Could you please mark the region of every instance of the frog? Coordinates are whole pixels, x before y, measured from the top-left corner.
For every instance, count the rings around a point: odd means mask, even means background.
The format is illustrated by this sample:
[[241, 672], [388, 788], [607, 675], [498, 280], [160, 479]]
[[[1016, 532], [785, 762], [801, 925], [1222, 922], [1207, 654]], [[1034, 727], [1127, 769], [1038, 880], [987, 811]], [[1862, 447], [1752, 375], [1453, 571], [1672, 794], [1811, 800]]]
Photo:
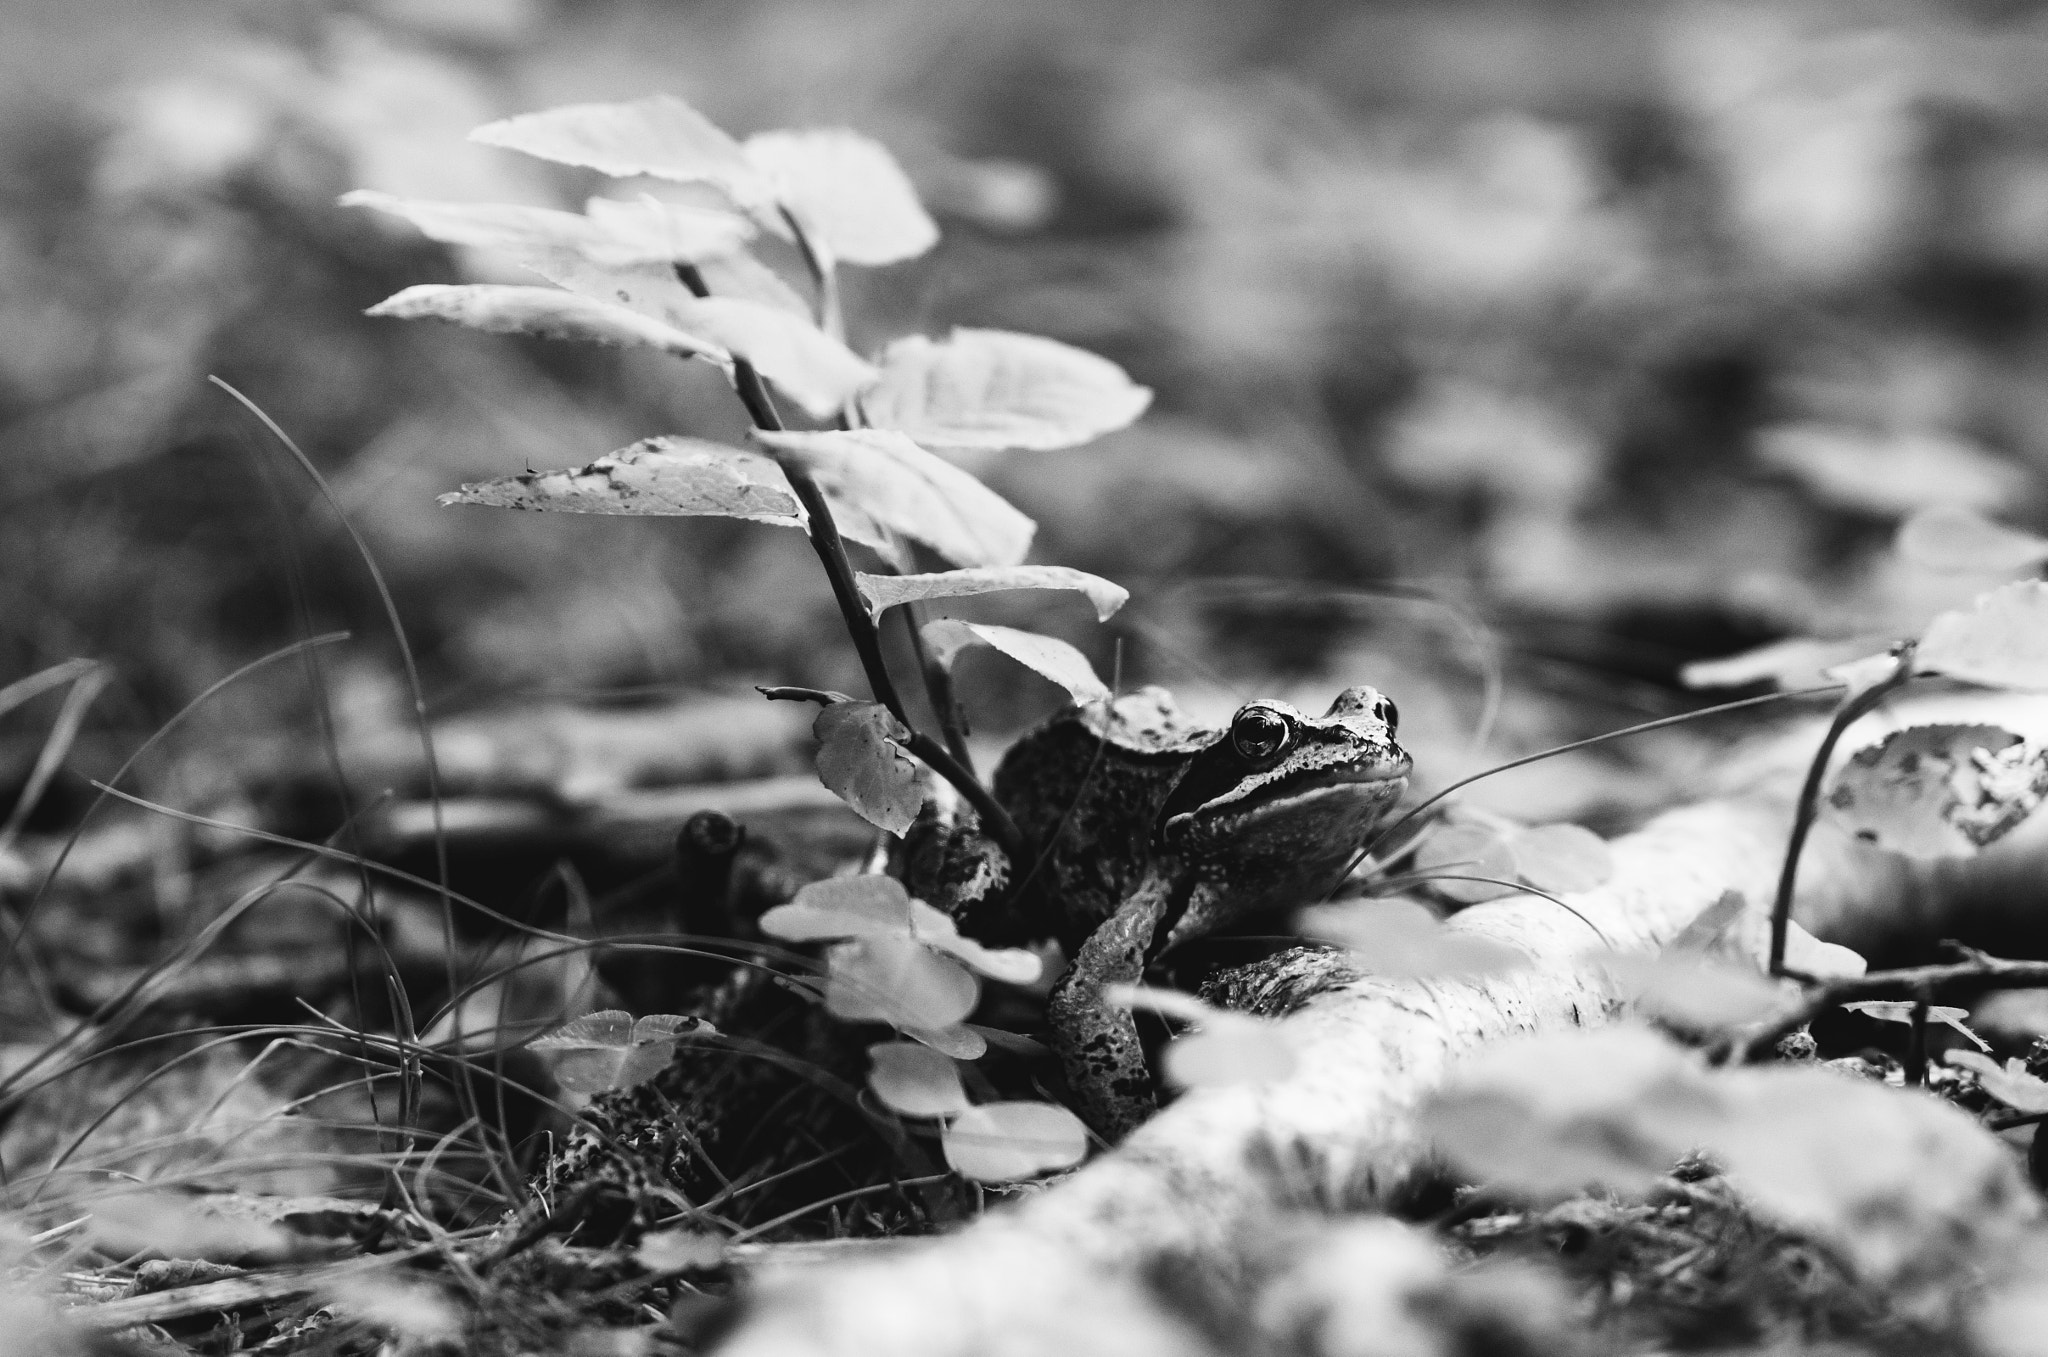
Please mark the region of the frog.
[[966, 819], [910, 836], [907, 861], [913, 889], [958, 918], [963, 929], [994, 943], [1056, 938], [1069, 961], [1047, 997], [1047, 1028], [1079, 1114], [1105, 1140], [1118, 1141], [1157, 1109], [1154, 1086], [1132, 1013], [1104, 998], [1108, 986], [1140, 983], [1149, 965], [1176, 948], [1252, 914], [1315, 899], [1339, 883], [1379, 822], [1405, 791], [1413, 761], [1397, 742], [1398, 708], [1369, 685], [1345, 688], [1319, 718], [1270, 697], [1245, 702], [1220, 729], [1192, 719], [1158, 686], [1067, 707], [1013, 743], [994, 773], [993, 792], [1026, 840], [1024, 862], [1011, 862]]

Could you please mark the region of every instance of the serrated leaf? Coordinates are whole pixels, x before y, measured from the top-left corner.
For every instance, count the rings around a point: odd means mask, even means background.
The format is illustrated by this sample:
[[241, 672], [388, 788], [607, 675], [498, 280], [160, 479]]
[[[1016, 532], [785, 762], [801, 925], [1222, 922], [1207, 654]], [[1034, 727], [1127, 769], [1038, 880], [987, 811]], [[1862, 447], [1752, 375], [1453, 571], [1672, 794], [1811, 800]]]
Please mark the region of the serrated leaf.
[[[1882, 1021], [1911, 1025], [1916, 1004], [1910, 1000], [1863, 1000], [1842, 1003], [1842, 1008]], [[1989, 1045], [1967, 1026], [1968, 1011], [1958, 1006], [1929, 1005], [1926, 1021], [1946, 1026], [1962, 1035], [1982, 1050], [1990, 1050]]]
[[1900, 525], [1894, 546], [1907, 559], [1937, 571], [2003, 573], [2032, 567], [2048, 561], [2048, 539], [1999, 524], [1969, 509], [1953, 505], [1941, 505], [1917, 511]]
[[973, 1108], [946, 1124], [941, 1136], [947, 1163], [964, 1177], [985, 1182], [1009, 1182], [1077, 1164], [1087, 1155], [1088, 1137], [1085, 1126], [1067, 1109], [1048, 1103], [1016, 1101], [986, 1104]]
[[1361, 968], [1373, 974], [1392, 977], [1473, 977], [1513, 970], [1528, 964], [1528, 956], [1502, 943], [1445, 927], [1427, 907], [1410, 899], [1356, 900], [1303, 909], [1297, 921], [1302, 933], [1346, 947]]
[[764, 912], [758, 924], [764, 933], [785, 941], [800, 942], [867, 936], [912, 937], [912, 898], [896, 878], [874, 872], [824, 879], [802, 887], [789, 902]]
[[595, 263], [606, 266], [693, 264], [729, 255], [742, 248], [756, 231], [752, 221], [730, 212], [663, 201], [644, 194], [638, 200], [628, 201], [598, 197], [588, 200], [585, 213], [592, 232], [580, 245], [581, 252]]
[[920, 202], [912, 184], [888, 150], [869, 137], [842, 128], [771, 131], [749, 137], [742, 148], [746, 160], [768, 185], [770, 193], [801, 223], [806, 235], [836, 260], [859, 265], [882, 265], [922, 255], [938, 241], [938, 228]]
[[930, 547], [952, 564], [964, 566], [1011, 566], [1022, 562], [1036, 529], [1034, 523], [968, 473], [922, 449], [904, 435], [886, 430], [863, 429], [810, 432], [755, 431], [753, 436], [773, 451], [779, 461], [804, 467], [833, 499], [856, 507], [881, 526]]
[[888, 608], [909, 602], [1021, 590], [1063, 590], [1084, 593], [1094, 607], [1099, 621], [1108, 621], [1129, 598], [1128, 591], [1110, 581], [1082, 571], [1062, 566], [1017, 566], [973, 568], [934, 573], [903, 575], [857, 574], [857, 585], [870, 615], [878, 619]]
[[2048, 790], [2048, 755], [2001, 726], [1936, 724], [1895, 731], [1876, 744], [1857, 751], [1836, 773], [1824, 801], [1830, 817], [1861, 839], [1895, 852], [1922, 859], [1971, 855], [2000, 838], [2037, 809]]
[[1532, 887], [1555, 894], [1581, 892], [1597, 888], [1608, 880], [1613, 870], [1612, 853], [1606, 841], [1593, 832], [1575, 824], [1559, 823], [1528, 828], [1512, 836], [1510, 846], [1519, 879]]
[[2048, 691], [2048, 585], [2029, 580], [2010, 583], [1980, 596], [1969, 611], [1948, 611], [1934, 618], [1918, 645], [1916, 661], [1920, 669], [1990, 686], [2033, 691]]
[[441, 505], [466, 504], [539, 511], [645, 516], [722, 516], [802, 529], [807, 521], [779, 466], [761, 454], [692, 438], [664, 436], [644, 440], [578, 469], [526, 473], [473, 484], [438, 498]]
[[825, 1003], [829, 1013], [845, 1021], [879, 1021], [903, 1028], [947, 1029], [962, 1021], [972, 1010], [980, 994], [976, 977], [955, 961], [910, 938], [866, 937], [834, 944], [827, 952], [828, 972]]
[[1757, 1022], [1785, 1010], [1793, 1000], [1759, 971], [1717, 962], [1701, 954], [1669, 950], [1657, 957], [1614, 953], [1601, 958], [1602, 965], [1616, 980], [1621, 997], [1639, 1012], [1691, 1033], [1715, 1033]]
[[1432, 890], [1460, 903], [1472, 904], [1514, 893], [1517, 870], [1510, 839], [1505, 829], [1481, 824], [1455, 824], [1437, 828], [1418, 846], [1414, 864]]
[[2048, 1113], [2048, 1082], [2027, 1072], [2025, 1062], [2017, 1058], [2010, 1059], [2002, 1065], [1994, 1059], [1977, 1051], [1954, 1050], [1943, 1053], [1945, 1063], [1972, 1070], [1981, 1086], [1997, 1100], [2019, 1111], [2029, 1113]]
[[994, 330], [958, 329], [941, 342], [914, 335], [891, 343], [880, 358], [880, 380], [860, 397], [863, 416], [871, 426], [896, 430], [938, 447], [1045, 450], [1077, 445], [1133, 423], [1151, 403], [1151, 391], [1134, 383], [1116, 364], [1091, 353], [1042, 337]]
[[760, 179], [737, 142], [684, 101], [664, 93], [629, 102], [569, 105], [489, 123], [470, 132], [470, 140], [561, 163], [592, 168], [622, 179], [642, 174], [682, 182], [710, 182], [738, 191], [743, 198], [760, 196]]
[[923, 636], [939, 663], [950, 668], [959, 651], [977, 643], [992, 647], [1066, 689], [1077, 704], [1109, 700], [1111, 694], [1083, 653], [1064, 641], [1012, 628], [963, 622], [956, 619], [939, 619], [922, 627]]
[[379, 317], [442, 319], [491, 333], [516, 334], [619, 346], [652, 347], [681, 357], [723, 360], [724, 352], [714, 343], [627, 308], [554, 288], [495, 284], [425, 284], [409, 287], [369, 309], [366, 314]]
[[871, 823], [894, 834], [904, 834], [914, 821], [924, 797], [919, 766], [903, 749], [911, 734], [881, 704], [869, 702], [841, 702], [824, 707], [814, 722], [813, 733], [820, 743], [815, 762], [821, 782]]
[[939, 1117], [964, 1112], [970, 1105], [954, 1059], [927, 1046], [910, 1042], [892, 1042], [872, 1045], [868, 1048], [871, 1066], [867, 1082], [878, 1098], [895, 1112], [912, 1117]]
[[1169, 1082], [1181, 1088], [1210, 1088], [1266, 1085], [1290, 1078], [1299, 1064], [1295, 1048], [1279, 1023], [1235, 1013], [1215, 1013], [1204, 1019], [1201, 1029], [1170, 1041], [1163, 1054], [1163, 1070]]

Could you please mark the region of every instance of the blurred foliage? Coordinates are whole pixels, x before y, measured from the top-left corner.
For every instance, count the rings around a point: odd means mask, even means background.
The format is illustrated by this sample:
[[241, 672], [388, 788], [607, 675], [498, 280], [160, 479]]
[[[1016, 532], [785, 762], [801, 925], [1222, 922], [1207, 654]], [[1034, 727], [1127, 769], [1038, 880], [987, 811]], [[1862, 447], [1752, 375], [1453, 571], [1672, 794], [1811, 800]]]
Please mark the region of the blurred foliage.
[[[1887, 549], [1898, 517], [1943, 500], [2041, 528], [2048, 445], [2048, 16], [2031, 3], [1442, 3], [739, 0], [681, 4], [493, 0], [37, 5], [11, 0], [0, 222], [0, 674], [89, 654], [122, 674], [100, 741], [122, 751], [219, 676], [311, 629], [358, 633], [331, 701], [388, 710], [395, 656], [370, 577], [319, 496], [285, 454], [203, 378], [221, 374], [301, 442], [383, 565], [438, 709], [509, 695], [778, 681], [858, 688], [814, 565], [795, 536], [720, 522], [646, 523], [437, 509], [432, 496], [465, 480], [585, 461], [650, 433], [737, 434], [739, 417], [715, 377], [648, 355], [603, 355], [363, 318], [362, 309], [407, 282], [498, 277], [502, 266], [333, 203], [354, 186], [430, 198], [575, 204], [590, 183], [462, 140], [470, 126], [515, 111], [671, 89], [733, 129], [846, 122], [892, 145], [941, 217], [947, 237], [931, 257], [854, 280], [855, 346], [965, 323], [1041, 331], [1108, 354], [1161, 394], [1140, 427], [1075, 452], [1013, 455], [986, 473], [1042, 523], [1038, 558], [1104, 573], [1138, 592], [1120, 674], [1222, 685], [1367, 677], [1401, 695], [1418, 743], [1452, 749], [1473, 727], [1488, 666], [1513, 678], [1496, 748], [1512, 752], [1583, 729], [1517, 691], [1592, 691], [1615, 712], [1670, 710], [1677, 664], [1785, 634], [1905, 633], [1988, 582], [1905, 567]], [[220, 740], [305, 721], [302, 675], [284, 664], [208, 704], [198, 726]], [[1073, 602], [986, 614], [1089, 639]], [[1050, 700], [988, 668], [995, 725]], [[36, 751], [24, 733], [0, 773], [19, 778]]]

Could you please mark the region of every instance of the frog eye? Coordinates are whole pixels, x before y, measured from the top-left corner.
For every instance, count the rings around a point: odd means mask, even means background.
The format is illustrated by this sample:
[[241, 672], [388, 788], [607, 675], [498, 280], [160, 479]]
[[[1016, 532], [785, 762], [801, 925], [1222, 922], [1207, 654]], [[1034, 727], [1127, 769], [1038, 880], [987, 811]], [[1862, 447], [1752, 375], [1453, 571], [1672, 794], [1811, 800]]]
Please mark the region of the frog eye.
[[1381, 697], [1375, 701], [1372, 711], [1375, 718], [1383, 722], [1391, 735], [1397, 732], [1399, 718], [1398, 707], [1390, 700]]
[[1232, 722], [1231, 736], [1234, 747], [1244, 757], [1254, 760], [1270, 759], [1285, 748], [1291, 735], [1291, 725], [1283, 716], [1264, 707], [1248, 706], [1240, 711]]

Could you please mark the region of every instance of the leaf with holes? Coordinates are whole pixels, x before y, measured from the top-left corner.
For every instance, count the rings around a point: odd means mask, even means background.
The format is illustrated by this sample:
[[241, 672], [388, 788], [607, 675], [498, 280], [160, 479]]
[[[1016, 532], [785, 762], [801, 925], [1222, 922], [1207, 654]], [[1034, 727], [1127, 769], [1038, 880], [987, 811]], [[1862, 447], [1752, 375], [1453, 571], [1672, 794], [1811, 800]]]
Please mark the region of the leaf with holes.
[[724, 360], [726, 353], [713, 342], [624, 307], [554, 288], [495, 284], [452, 285], [426, 284], [409, 287], [369, 309], [366, 314], [379, 317], [440, 319], [492, 333], [515, 334], [619, 346], [651, 347], [680, 357]]
[[1510, 946], [1445, 926], [1430, 909], [1416, 901], [1394, 898], [1311, 906], [1299, 915], [1298, 925], [1303, 933], [1345, 947], [1360, 967], [1373, 974], [1394, 977], [1473, 977], [1500, 973], [1528, 965], [1528, 957]]
[[1940, 724], [1912, 727], [1889, 734], [1878, 743], [1857, 751], [1836, 773], [1824, 803], [1830, 816], [1859, 838], [1895, 852], [1922, 859], [1971, 855], [2004, 835], [2036, 810], [2048, 790], [2048, 754], [2009, 730], [1991, 725]]
[[992, 330], [958, 329], [942, 341], [916, 335], [893, 342], [880, 357], [880, 378], [860, 399], [863, 415], [872, 426], [898, 430], [934, 447], [1049, 450], [1081, 444], [1134, 422], [1147, 408], [1153, 395], [1107, 359], [1043, 337]]
[[1527, 828], [1512, 836], [1510, 846], [1519, 879], [1534, 888], [1556, 894], [1590, 891], [1607, 882], [1613, 871], [1612, 854], [1606, 841], [1591, 831], [1574, 824], [1560, 823]]
[[1012, 628], [963, 622], [956, 619], [942, 619], [926, 624], [921, 631], [939, 664], [951, 668], [959, 651], [978, 644], [992, 647], [1066, 689], [1075, 703], [1106, 702], [1112, 695], [1081, 651], [1061, 640]]
[[908, 831], [925, 798], [919, 765], [904, 751], [911, 734], [881, 704], [869, 702], [836, 702], [824, 708], [814, 722], [813, 733], [820, 743], [815, 762], [821, 781], [866, 820], [896, 835]]
[[2003, 573], [2031, 568], [2048, 561], [2048, 539], [1996, 523], [1969, 509], [1950, 504], [1919, 510], [1901, 524], [1895, 539], [1896, 550], [1907, 559], [1936, 571]]
[[754, 437], [770, 448], [780, 462], [805, 468], [833, 500], [846, 502], [888, 529], [930, 547], [950, 563], [962, 566], [1011, 566], [1022, 562], [1035, 532], [1034, 523], [968, 473], [924, 450], [902, 434], [879, 429], [808, 432], [754, 432]]
[[763, 198], [766, 187], [736, 141], [680, 98], [659, 94], [631, 102], [574, 104], [483, 124], [470, 133], [470, 140], [565, 164], [587, 167], [618, 178], [646, 175], [681, 182], [710, 182], [730, 190], [745, 203]]
[[802, 529], [807, 521], [779, 466], [761, 454], [693, 438], [666, 436], [647, 439], [577, 469], [522, 474], [469, 485], [438, 498], [442, 505], [466, 504], [539, 511], [638, 516], [722, 516]]
[[912, 899], [902, 884], [894, 878], [876, 872], [823, 879], [803, 886], [789, 902], [763, 912], [758, 925], [768, 935], [791, 943], [868, 936], [912, 937]]
[[1916, 658], [1918, 668], [1989, 686], [2034, 691], [2048, 690], [2048, 586], [2036, 580], [2013, 582], [1980, 596], [1969, 611], [1948, 611], [1934, 618], [1919, 643]]
[[798, 221], [808, 239], [830, 259], [860, 265], [884, 265], [923, 254], [937, 242], [939, 233], [910, 181], [889, 151], [872, 139], [843, 128], [771, 131], [750, 136], [741, 148], [747, 162], [766, 185], [768, 193]]
[[2016, 1057], [2008, 1059], [2003, 1065], [1988, 1055], [1975, 1051], [1952, 1050], [1943, 1054], [1945, 1063], [1971, 1070], [1980, 1085], [1997, 1100], [2021, 1112], [2033, 1114], [2048, 1113], [2048, 1083], [2028, 1072], [2025, 1061]]
[[1022, 590], [1063, 590], [1083, 593], [1093, 605], [1099, 621], [1108, 621], [1130, 597], [1127, 590], [1101, 577], [1067, 567], [1022, 565], [965, 569], [934, 573], [903, 575], [857, 574], [858, 589], [870, 615], [878, 619], [888, 608], [909, 602]]
[[834, 944], [827, 953], [826, 1009], [841, 1020], [883, 1022], [902, 1028], [941, 1030], [957, 1025], [971, 1012], [979, 996], [979, 982], [957, 962], [910, 938], [866, 937]]
[[867, 1083], [882, 1102], [901, 1115], [927, 1118], [953, 1115], [967, 1110], [970, 1105], [955, 1062], [950, 1056], [911, 1041], [874, 1044], [868, 1048], [871, 1065]]
[[947, 1163], [964, 1177], [983, 1182], [1010, 1182], [1078, 1164], [1087, 1154], [1088, 1136], [1085, 1126], [1069, 1110], [1050, 1103], [1014, 1101], [980, 1105], [948, 1122], [941, 1135]]

